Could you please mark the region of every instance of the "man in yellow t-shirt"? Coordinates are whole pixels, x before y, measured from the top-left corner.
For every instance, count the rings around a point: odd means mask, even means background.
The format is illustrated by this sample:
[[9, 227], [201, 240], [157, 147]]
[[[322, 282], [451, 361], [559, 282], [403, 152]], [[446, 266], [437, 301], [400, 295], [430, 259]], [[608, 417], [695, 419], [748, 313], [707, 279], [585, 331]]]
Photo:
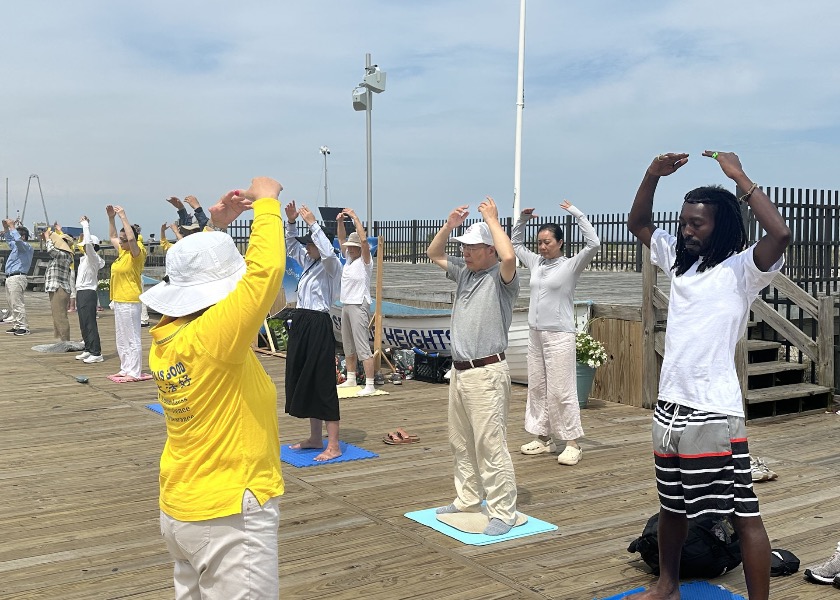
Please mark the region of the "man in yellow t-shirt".
[[284, 490], [280, 464], [276, 388], [250, 346], [278, 293], [285, 268], [285, 247], [278, 197], [283, 186], [268, 177], [255, 178], [247, 191], [230, 192], [209, 210], [215, 227], [225, 227], [249, 207], [255, 211], [249, 244], [244, 260], [226, 232], [206, 231], [182, 239], [167, 252], [165, 280], [144, 293], [139, 299], [164, 316], [151, 331], [153, 343], [148, 360], [166, 418], [167, 438], [160, 462], [160, 518], [163, 537], [175, 562], [176, 599], [277, 599], [279, 594], [278, 556], [279, 498]]

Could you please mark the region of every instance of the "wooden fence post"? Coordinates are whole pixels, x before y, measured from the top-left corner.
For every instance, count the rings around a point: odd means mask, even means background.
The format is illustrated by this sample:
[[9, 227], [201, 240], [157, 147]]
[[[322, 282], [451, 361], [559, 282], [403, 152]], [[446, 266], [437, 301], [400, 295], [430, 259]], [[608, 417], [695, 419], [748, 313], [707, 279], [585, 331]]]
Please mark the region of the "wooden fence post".
[[655, 406], [658, 396], [659, 362], [655, 347], [656, 325], [656, 310], [654, 304], [654, 289], [657, 279], [656, 267], [650, 262], [650, 249], [642, 244], [642, 256], [643, 294], [641, 314], [642, 322], [643, 369], [642, 382], [642, 407], [651, 409]]

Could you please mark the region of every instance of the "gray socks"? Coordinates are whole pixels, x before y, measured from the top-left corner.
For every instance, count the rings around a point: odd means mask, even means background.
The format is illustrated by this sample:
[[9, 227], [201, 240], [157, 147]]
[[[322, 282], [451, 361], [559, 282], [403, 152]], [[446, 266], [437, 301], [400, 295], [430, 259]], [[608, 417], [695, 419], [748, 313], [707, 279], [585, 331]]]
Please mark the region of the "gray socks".
[[508, 525], [500, 519], [496, 518], [491, 518], [488, 525], [483, 532], [484, 535], [495, 536], [499, 535], [503, 535], [507, 533], [512, 529], [512, 525]]
[[462, 512], [456, 507], [453, 502], [452, 504], [445, 506], [437, 508], [435, 511], [436, 514], [449, 514]]

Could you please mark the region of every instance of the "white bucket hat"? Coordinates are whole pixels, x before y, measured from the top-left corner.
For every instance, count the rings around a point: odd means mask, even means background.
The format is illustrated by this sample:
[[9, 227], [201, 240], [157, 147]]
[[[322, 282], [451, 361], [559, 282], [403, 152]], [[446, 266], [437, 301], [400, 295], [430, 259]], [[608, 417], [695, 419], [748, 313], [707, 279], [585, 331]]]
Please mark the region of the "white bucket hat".
[[161, 315], [176, 317], [188, 315], [213, 305], [224, 299], [234, 289], [246, 270], [246, 264], [230, 236], [221, 232], [200, 232], [184, 238], [170, 248], [166, 255], [166, 279], [139, 296], [141, 301]]
[[451, 238], [455, 241], [464, 244], [485, 244], [489, 246], [494, 246], [493, 238], [488, 226], [485, 222], [477, 222], [469, 226], [463, 235]]
[[345, 242], [342, 245], [346, 247], [353, 246], [357, 247], [361, 247], [361, 240], [359, 234], [356, 232], [351, 232]]

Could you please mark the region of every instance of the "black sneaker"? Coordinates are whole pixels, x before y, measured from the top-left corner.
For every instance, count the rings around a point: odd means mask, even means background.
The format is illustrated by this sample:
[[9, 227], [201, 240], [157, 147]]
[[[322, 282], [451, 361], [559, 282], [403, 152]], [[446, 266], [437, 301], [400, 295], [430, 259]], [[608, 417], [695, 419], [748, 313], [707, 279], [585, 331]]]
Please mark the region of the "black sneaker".
[[22, 329], [17, 329], [14, 333], [15, 336], [23, 336], [30, 335], [30, 330], [21, 328]]
[[14, 327], [6, 331], [7, 334], [16, 334], [18, 330], [18, 329]]

